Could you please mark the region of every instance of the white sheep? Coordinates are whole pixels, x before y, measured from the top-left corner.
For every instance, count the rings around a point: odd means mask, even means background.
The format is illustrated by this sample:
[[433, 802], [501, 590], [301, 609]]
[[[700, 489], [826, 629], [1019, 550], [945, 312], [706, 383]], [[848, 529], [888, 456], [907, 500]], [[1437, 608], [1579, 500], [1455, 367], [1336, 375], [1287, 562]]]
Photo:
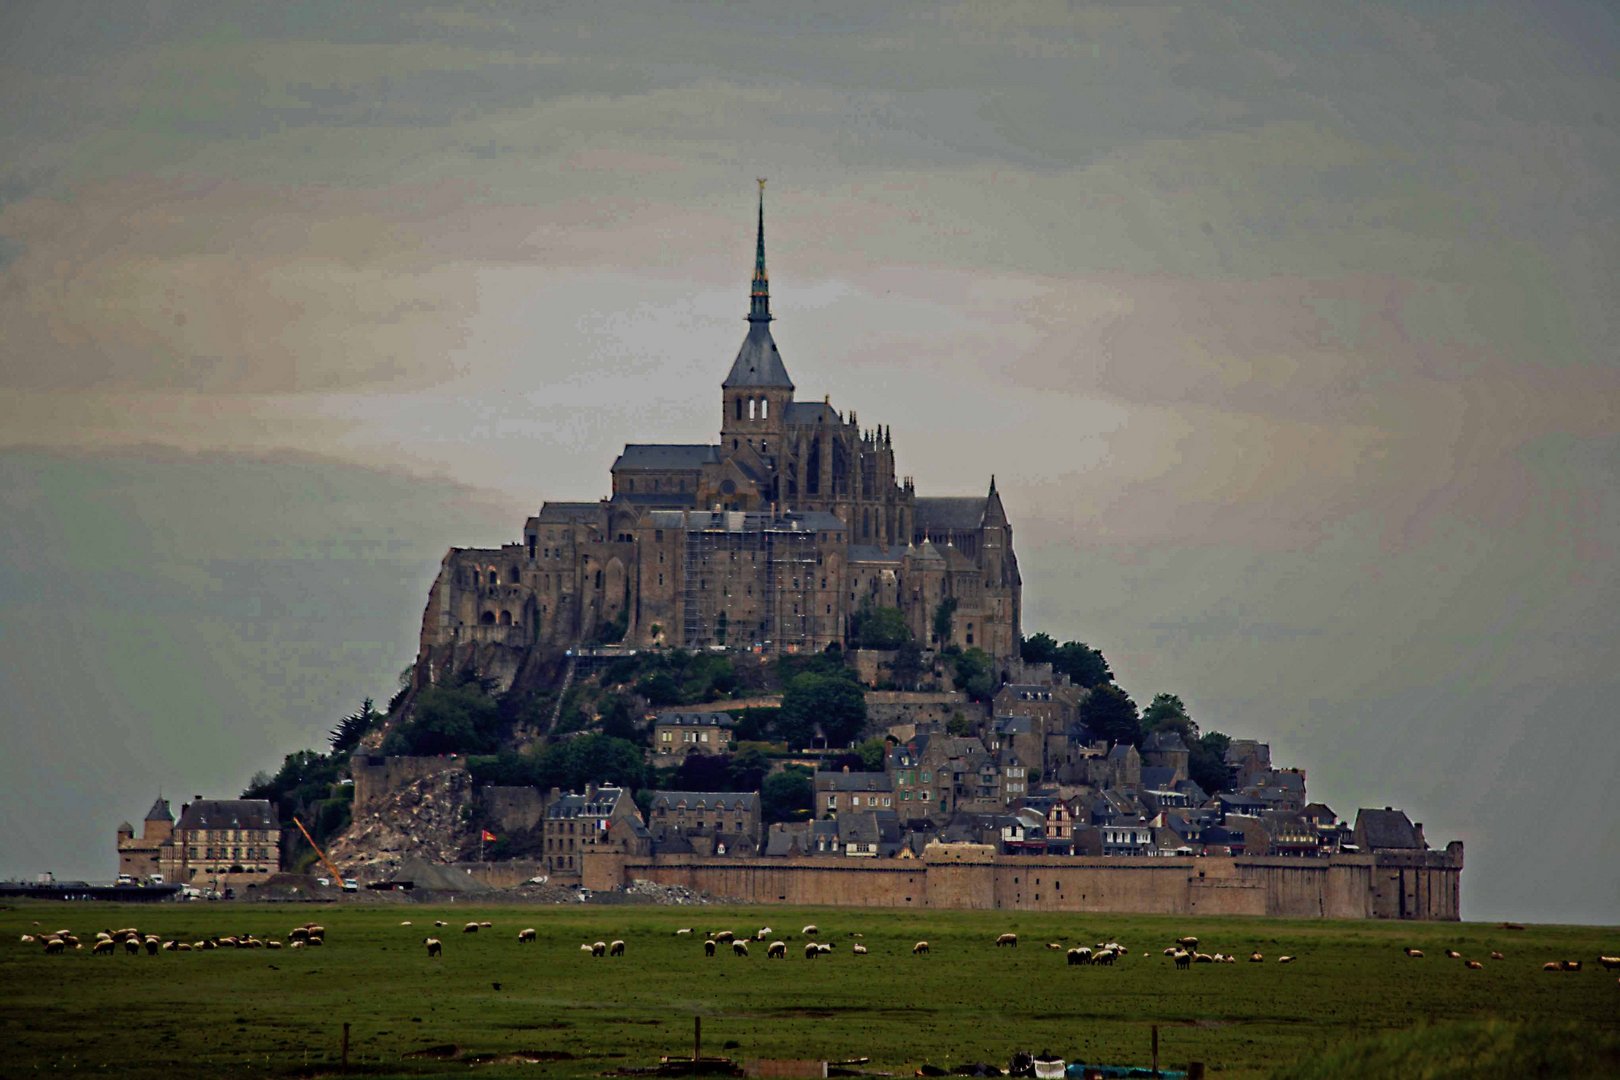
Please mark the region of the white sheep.
[[597, 941], [591, 945], [591, 955], [598, 958], [606, 956], [608, 948], [607, 942]]
[[784, 941], [778, 940], [770, 943], [767, 949], [767, 959], [785, 959], [786, 946]]
[[623, 957], [625, 950], [625, 942], [622, 940], [613, 940], [609, 946], [609, 957]]
[[930, 950], [929, 944], [926, 940], [922, 940], [915, 943], [912, 949], [913, 955], [925, 955], [929, 954]]
[[674, 934], [677, 936], [693, 934], [693, 928], [689, 927], [675, 929]]
[[820, 955], [821, 951], [815, 942], [807, 942], [803, 948], [803, 952], [805, 960], [814, 960]]
[[580, 946], [580, 951], [586, 953], [592, 953], [593, 949], [592, 945], [589, 943], [582, 943]]
[[1018, 937], [1016, 933], [1001, 933], [995, 940], [995, 945], [999, 947], [1004, 946], [1016, 947], [1018, 943]]
[[527, 943], [534, 943], [537, 938], [537, 930], [534, 928], [524, 928], [518, 932], [517, 939], [520, 944]]
[[712, 957], [716, 954], [717, 942], [715, 939], [711, 938], [704, 941], [705, 956]]
[[462, 930], [463, 933], [476, 933], [480, 928], [480, 924], [475, 921], [469, 921], [464, 926]]
[[744, 940], [734, 940], [732, 943], [734, 955], [741, 957], [747, 957], [749, 953], [747, 942]]
[[800, 934], [808, 937], [815, 936], [820, 932], [816, 925], [812, 924], [804, 926]]
[[857, 943], [852, 946], [852, 955], [868, 955], [868, 949], [864, 944]]
[[427, 954], [430, 958], [442, 956], [442, 943], [437, 937], [426, 937], [422, 940], [426, 948]]
[[773, 929], [769, 926], [765, 926], [756, 932], [755, 937], [755, 941], [763, 941], [774, 933]]

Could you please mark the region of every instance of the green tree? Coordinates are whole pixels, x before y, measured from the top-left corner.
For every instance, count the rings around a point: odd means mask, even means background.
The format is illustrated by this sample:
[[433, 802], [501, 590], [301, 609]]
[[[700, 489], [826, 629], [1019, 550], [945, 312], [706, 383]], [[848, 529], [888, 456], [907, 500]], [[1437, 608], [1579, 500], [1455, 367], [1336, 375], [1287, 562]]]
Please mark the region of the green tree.
[[884, 606], [874, 606], [869, 601], [864, 603], [852, 618], [850, 639], [855, 648], [889, 650], [898, 648], [911, 640], [912, 635], [899, 608]]
[[761, 809], [765, 822], [802, 821], [811, 816], [814, 797], [813, 777], [804, 767], [791, 765], [765, 777], [761, 787]]
[[891, 670], [894, 683], [900, 690], [910, 690], [915, 689], [923, 673], [922, 650], [920, 645], [913, 640], [907, 640], [896, 648]]
[[1144, 735], [1157, 731], [1177, 733], [1189, 747], [1200, 738], [1198, 727], [1188, 714], [1184, 702], [1175, 694], [1161, 693], [1156, 695], [1151, 703], [1142, 711], [1141, 726]]
[[884, 771], [888, 752], [888, 743], [884, 738], [876, 737], [864, 741], [857, 745], [855, 749], [860, 759], [863, 771], [878, 772]]
[[745, 747], [730, 757], [728, 765], [729, 785], [725, 790], [744, 792], [759, 791], [762, 783], [771, 766], [771, 762], [761, 750], [756, 747]]
[[497, 749], [501, 741], [501, 722], [496, 704], [477, 681], [465, 681], [456, 685], [439, 684], [429, 687], [418, 695], [413, 716], [398, 727], [385, 743], [385, 751], [394, 754], [434, 755], [452, 753], [487, 753]]
[[1124, 743], [1139, 744], [1141, 737], [1141, 729], [1136, 705], [1122, 689], [1110, 683], [1093, 688], [1081, 705], [1080, 713], [1082, 722], [1093, 734], [1114, 744]]
[[1209, 796], [1230, 788], [1230, 776], [1225, 764], [1225, 754], [1230, 742], [1229, 737], [1218, 731], [1211, 731], [1189, 744], [1189, 775]]
[[644, 733], [639, 730], [634, 710], [628, 697], [622, 694], [610, 693], [599, 699], [597, 705], [599, 715], [601, 719], [601, 730], [603, 734], [633, 742], [645, 742]]
[[952, 736], [963, 737], [976, 735], [976, 724], [961, 713], [953, 713], [946, 726], [947, 733]]
[[992, 699], [997, 688], [997, 681], [992, 660], [983, 650], [976, 647], [951, 654], [956, 685], [974, 701], [985, 702]]
[[819, 725], [830, 746], [845, 746], [856, 737], [866, 722], [865, 694], [860, 686], [846, 677], [806, 673], [794, 677], [784, 689], [777, 727], [792, 747], [805, 747], [812, 741], [815, 728]]
[[1112, 682], [1114, 677], [1103, 654], [1082, 642], [1070, 641], [1058, 647], [1052, 661], [1055, 671], [1069, 676], [1074, 683], [1085, 688], [1092, 688]]
[[358, 745], [362, 737], [384, 718], [375, 710], [373, 698], [366, 697], [358, 711], [343, 718], [330, 732], [328, 738], [332, 753], [336, 755], [347, 755]]
[[1020, 651], [1021, 659], [1027, 663], [1050, 663], [1055, 660], [1059, 644], [1047, 633], [1037, 633], [1021, 639]]
[[946, 597], [940, 601], [935, 610], [932, 621], [932, 637], [935, 645], [941, 647], [949, 644], [952, 638], [954, 614], [958, 606], [958, 600], [954, 597]]

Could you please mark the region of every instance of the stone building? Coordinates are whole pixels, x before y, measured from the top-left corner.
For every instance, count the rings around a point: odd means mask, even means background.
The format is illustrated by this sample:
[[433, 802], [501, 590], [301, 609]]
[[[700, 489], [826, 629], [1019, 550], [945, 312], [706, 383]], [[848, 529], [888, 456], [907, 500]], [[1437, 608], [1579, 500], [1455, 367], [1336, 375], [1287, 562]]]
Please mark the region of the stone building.
[[119, 875], [127, 874], [139, 880], [145, 880], [156, 874], [166, 874], [166, 864], [173, 863], [172, 844], [174, 821], [168, 801], [159, 796], [144, 819], [141, 835], [136, 837], [132, 826], [126, 821], [118, 827], [116, 844], [119, 858]]
[[280, 849], [281, 829], [273, 803], [264, 799], [206, 800], [198, 796], [190, 804], [183, 804], [165, 860], [165, 875], [169, 882], [221, 890], [259, 884], [281, 870]]
[[639, 841], [648, 832], [628, 790], [612, 786], [588, 786], [583, 793], [564, 793], [554, 788], [543, 817], [542, 858], [548, 874], [568, 876], [580, 873], [582, 855], [587, 851], [617, 849]]
[[759, 853], [761, 844], [761, 821], [759, 793], [653, 791], [648, 805], [647, 826], [657, 850], [671, 852], [686, 849], [705, 855], [753, 856]]
[[660, 766], [679, 763], [690, 753], [711, 754], [729, 753], [736, 722], [730, 714], [723, 712], [666, 712], [657, 716], [653, 724], [652, 743], [655, 764]]
[[917, 641], [929, 643], [935, 614], [946, 600], [956, 602], [948, 644], [981, 648], [1002, 664], [1016, 661], [1020, 641], [1021, 583], [1008, 520], [992, 477], [980, 496], [920, 497], [910, 479], [898, 476], [892, 434], [885, 425], [861, 426], [856, 415], [823, 401], [801, 401], [773, 338], [764, 242], [762, 189], [747, 334], [721, 385], [718, 441], [704, 444], [628, 443], [611, 468], [611, 495], [594, 502], [547, 502], [525, 523], [521, 541], [490, 549], [452, 549], [444, 558], [423, 618], [419, 678], [499, 648], [521, 655], [538, 646], [557, 649], [616, 641], [635, 646], [748, 648], [767, 653], [814, 651], [845, 641], [851, 618], [865, 603], [898, 608]]

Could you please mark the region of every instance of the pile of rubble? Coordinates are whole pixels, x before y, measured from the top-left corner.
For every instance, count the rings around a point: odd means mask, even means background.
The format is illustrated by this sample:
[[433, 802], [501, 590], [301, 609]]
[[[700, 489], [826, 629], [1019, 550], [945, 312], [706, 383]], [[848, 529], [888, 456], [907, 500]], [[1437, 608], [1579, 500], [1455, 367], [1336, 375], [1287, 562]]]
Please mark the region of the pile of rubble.
[[465, 810], [473, 801], [472, 779], [465, 770], [455, 769], [419, 779], [387, 795], [370, 812], [357, 816], [343, 835], [332, 843], [329, 854], [338, 865], [351, 868], [355, 876], [365, 881], [386, 879], [408, 858], [436, 864], [455, 863], [464, 852], [477, 846], [477, 831], [468, 824]]
[[650, 903], [661, 905], [702, 905], [716, 902], [712, 897], [678, 885], [663, 885], [643, 879], [634, 879], [623, 891], [624, 895], [635, 902]]

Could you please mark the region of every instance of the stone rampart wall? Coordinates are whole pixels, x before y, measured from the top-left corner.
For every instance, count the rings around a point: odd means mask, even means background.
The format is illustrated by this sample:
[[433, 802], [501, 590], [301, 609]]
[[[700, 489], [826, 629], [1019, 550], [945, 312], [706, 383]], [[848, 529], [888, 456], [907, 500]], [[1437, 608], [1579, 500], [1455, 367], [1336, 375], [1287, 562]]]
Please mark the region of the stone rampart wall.
[[720, 859], [686, 856], [631, 857], [586, 855], [584, 884], [598, 890], [644, 879], [750, 903], [812, 905], [1259, 916], [1348, 919], [1378, 917], [1453, 920], [1459, 918], [1457, 902], [1461, 858], [1434, 852], [1420, 865], [1384, 865], [1382, 856], [1347, 855], [1311, 860], [1276, 857], [1226, 858], [1127, 858], [1005, 856], [955, 852], [948, 858], [870, 860], [844, 857]]
[[412, 782], [444, 772], [465, 769], [465, 762], [459, 757], [427, 757], [366, 755], [355, 757], [350, 765], [355, 788], [353, 813], [357, 817], [371, 811], [386, 796]]

